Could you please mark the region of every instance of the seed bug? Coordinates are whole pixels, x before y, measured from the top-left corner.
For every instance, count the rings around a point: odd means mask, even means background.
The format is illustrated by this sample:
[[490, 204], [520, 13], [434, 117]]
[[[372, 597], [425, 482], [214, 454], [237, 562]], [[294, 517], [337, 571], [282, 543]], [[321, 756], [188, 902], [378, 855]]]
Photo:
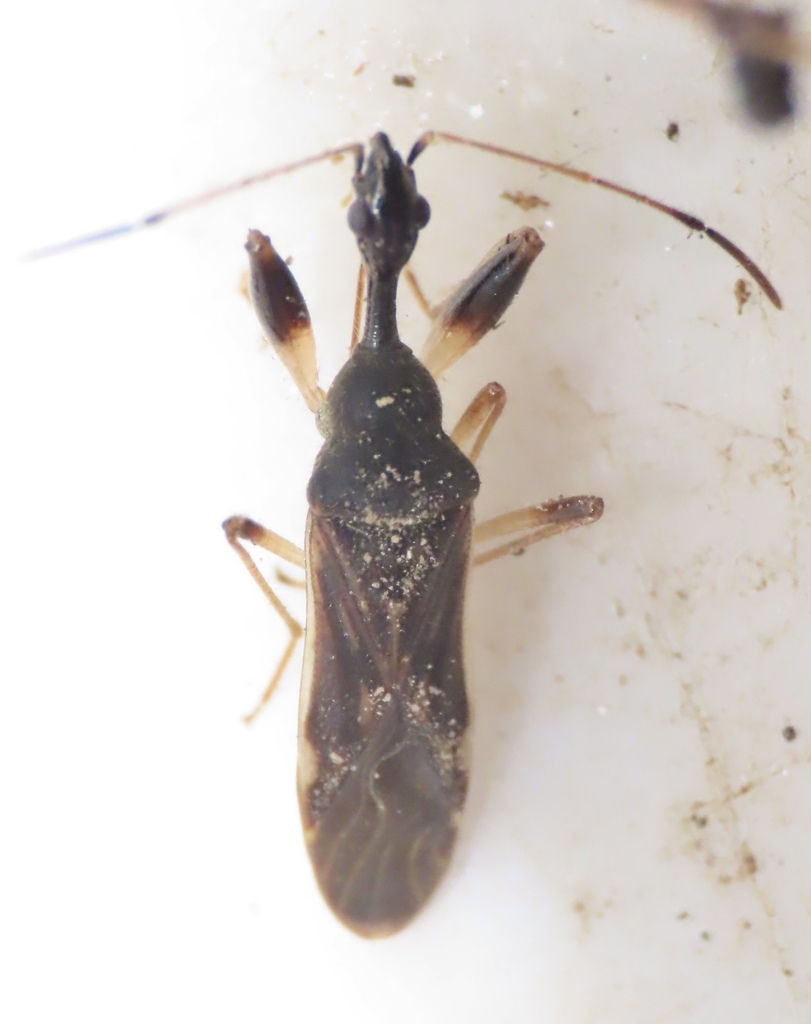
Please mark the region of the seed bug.
[[[764, 274], [734, 244], [696, 218], [588, 173], [441, 132], [422, 135], [404, 161], [381, 132], [365, 147], [355, 145], [319, 154], [182, 204], [185, 208], [239, 186], [335, 155], [351, 153], [356, 161], [348, 220], [359, 247], [365, 279], [365, 316], [361, 331], [358, 300], [350, 355], [325, 395], [317, 378], [314, 338], [307, 305], [288, 266], [261, 231], [248, 236], [252, 299], [262, 327], [311, 409], [324, 440], [308, 486], [309, 511], [303, 550], [249, 518], [234, 515], [223, 524], [228, 541], [289, 630], [289, 641], [265, 691], [249, 719], [266, 703], [304, 633], [305, 643], [299, 714], [298, 794], [306, 844], [321, 892], [336, 916], [355, 933], [370, 938], [391, 935], [409, 923], [435, 890], [448, 867], [468, 786], [469, 708], [462, 657], [463, 598], [468, 569], [556, 534], [597, 521], [604, 510], [601, 498], [585, 494], [541, 503], [473, 525], [473, 505], [480, 485], [475, 463], [505, 404], [505, 390], [493, 382], [480, 390], [449, 434], [443, 430], [441, 401], [436, 379], [500, 321], [544, 245], [534, 227], [509, 233], [432, 315], [432, 326], [420, 359], [399, 339], [396, 316], [397, 287], [401, 275], [422, 295], [407, 265], [431, 210], [417, 189], [413, 163], [432, 141], [465, 143], [610, 189], [653, 207], [707, 235], [741, 262], [778, 307], [780, 298]], [[246, 544], [257, 545], [305, 570], [307, 594], [306, 630], [292, 617], [258, 569]], [[154, 223], [179, 210], [176, 206], [129, 225], [87, 237], [86, 242]]]
[[[417, 191], [413, 171], [381, 133], [358, 155], [348, 222], [358, 241], [367, 282], [365, 328], [324, 399], [316, 380], [313, 341], [306, 306], [290, 272], [263, 234], [251, 232], [247, 246], [251, 261], [251, 294], [264, 330], [289, 367], [325, 438], [309, 483], [305, 551], [290, 560], [306, 566], [308, 609], [300, 706], [298, 792], [306, 842], [321, 890], [336, 915], [351, 929], [367, 937], [389, 935], [404, 926], [425, 903], [447, 868], [466, 794], [469, 711], [462, 657], [462, 600], [473, 540], [490, 543], [515, 532], [521, 536], [482, 556], [481, 560], [600, 518], [603, 501], [590, 495], [547, 502], [473, 527], [472, 506], [480, 485], [474, 461], [504, 404], [504, 390], [492, 383], [477, 395], [450, 436], [442, 428], [442, 405], [433, 372], [447, 368], [499, 320], [543, 245], [531, 227], [507, 236], [450, 298], [437, 318], [421, 362], [398, 337], [395, 310], [397, 284], [429, 215], [428, 203]], [[289, 645], [260, 705], [275, 686], [301, 633], [260, 574], [242, 542], [248, 541], [290, 558], [286, 542], [251, 520], [235, 516], [223, 524], [229, 541], [290, 629]]]
[[[449, 436], [441, 427], [441, 403], [434, 376], [443, 372], [500, 320], [544, 244], [532, 227], [506, 236], [434, 314], [434, 324], [419, 361], [398, 337], [395, 304], [397, 285], [429, 216], [428, 203], [417, 191], [412, 164], [434, 136], [423, 136], [404, 163], [385, 135], [377, 134], [365, 154], [359, 148], [348, 220], [358, 242], [366, 278], [366, 314], [362, 335], [324, 398], [316, 377], [314, 344], [307, 307], [289, 270], [266, 237], [255, 231], [249, 235], [252, 297], [264, 331], [284, 361], [317, 419], [324, 441], [308, 486], [309, 511], [304, 552], [292, 556], [286, 541], [251, 520], [235, 516], [224, 523], [227, 538], [291, 631], [287, 648], [260, 704], [271, 694], [301, 633], [242, 545], [245, 540], [306, 567], [308, 608], [300, 705], [298, 791], [305, 838], [321, 891], [333, 911], [350, 929], [366, 937], [388, 936], [408, 923], [430, 896], [447, 869], [469, 780], [466, 741], [470, 717], [462, 663], [462, 600], [469, 561], [477, 564], [560, 532], [595, 522], [603, 512], [603, 500], [593, 496], [561, 498], [473, 526], [472, 507], [480, 485], [474, 463], [505, 402], [502, 388], [492, 383], [479, 392]], [[478, 552], [480, 545], [518, 534], [492, 551]], [[737, 247], [700, 225], [737, 256]], [[696, 227], [695, 220], [677, 212], [678, 218]]]

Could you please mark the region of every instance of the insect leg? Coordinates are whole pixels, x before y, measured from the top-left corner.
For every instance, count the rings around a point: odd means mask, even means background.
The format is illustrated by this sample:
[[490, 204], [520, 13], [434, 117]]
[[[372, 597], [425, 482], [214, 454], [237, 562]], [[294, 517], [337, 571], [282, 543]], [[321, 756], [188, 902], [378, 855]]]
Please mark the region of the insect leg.
[[352, 332], [350, 344], [350, 351], [354, 349], [358, 343], [362, 326], [362, 315], [366, 282], [366, 274], [362, 262], [359, 269], [356, 287], [355, 305], [354, 303]]
[[506, 393], [503, 387], [496, 382], [491, 382], [483, 387], [473, 399], [463, 414], [450, 435], [452, 439], [474, 464], [477, 460], [486, 441], [504, 409], [506, 402]]
[[282, 583], [283, 585], [299, 589], [305, 589], [307, 580], [294, 577], [289, 574], [277, 565], [274, 570], [275, 576], [278, 582]]
[[310, 410], [316, 412], [324, 400], [324, 393], [318, 383], [314, 337], [308, 308], [292, 272], [271, 243], [269, 238], [256, 230], [250, 230], [246, 244], [250, 265], [250, 290], [251, 300], [264, 334], [292, 377]]
[[[476, 268], [442, 304], [432, 310], [417, 284], [416, 291], [420, 303], [433, 320], [432, 327], [419, 358], [436, 378], [443, 373], [497, 324], [517, 294], [531, 265], [543, 248], [544, 244], [535, 228], [526, 227], [509, 234], [490, 251]], [[416, 282], [411, 275], [410, 282], [413, 289]]]
[[249, 519], [241, 516], [232, 516], [223, 523], [227, 541], [237, 554], [260, 589], [287, 627], [290, 637], [280, 660], [271, 678], [255, 708], [243, 718], [249, 724], [269, 700], [288, 663], [303, 632], [302, 626], [289, 612], [262, 575], [252, 557], [244, 546], [243, 540], [257, 545], [299, 567], [304, 568], [304, 551], [272, 531]]
[[[480, 565], [510, 553], [519, 553], [527, 546], [568, 530], [595, 522], [602, 515], [604, 504], [601, 498], [593, 496], [575, 496], [550, 501], [501, 515], [477, 524], [474, 528], [473, 540], [474, 548], [473, 565]], [[520, 534], [506, 543], [477, 553], [476, 549], [508, 535], [516, 533]]]
[[428, 319], [433, 320], [437, 311], [437, 307], [433, 306], [429, 301], [420, 285], [416, 275], [408, 264], [403, 271], [403, 277], [411, 291], [419, 306]]

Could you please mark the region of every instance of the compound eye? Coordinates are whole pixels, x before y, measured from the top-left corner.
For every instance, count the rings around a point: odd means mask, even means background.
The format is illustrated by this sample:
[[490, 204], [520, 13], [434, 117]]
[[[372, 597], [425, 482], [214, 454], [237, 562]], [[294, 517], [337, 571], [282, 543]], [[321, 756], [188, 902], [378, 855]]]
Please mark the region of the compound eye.
[[373, 225], [373, 215], [367, 204], [360, 199], [356, 199], [349, 207], [347, 215], [348, 224], [352, 232], [359, 237], [365, 237], [370, 231]]
[[415, 206], [414, 215], [417, 226], [420, 229], [426, 226], [430, 219], [431, 210], [428, 201], [422, 196], [418, 196]]

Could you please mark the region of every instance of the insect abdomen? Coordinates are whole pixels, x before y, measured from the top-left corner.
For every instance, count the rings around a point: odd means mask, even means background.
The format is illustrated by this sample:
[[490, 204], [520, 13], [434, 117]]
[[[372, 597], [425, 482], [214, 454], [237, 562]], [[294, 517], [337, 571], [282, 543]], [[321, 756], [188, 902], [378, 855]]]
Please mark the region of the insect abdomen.
[[351, 929], [367, 937], [383, 937], [399, 930], [412, 919], [430, 896], [447, 868], [456, 836], [458, 816], [464, 801], [467, 779], [466, 770], [453, 758], [450, 786], [447, 772], [439, 770], [429, 738], [416, 736], [399, 699], [393, 699], [380, 721], [374, 749], [367, 748], [358, 764], [351, 766], [337, 794], [313, 827], [309, 851], [323, 895], [338, 917]]
[[318, 610], [309, 617], [300, 727], [299, 797], [306, 841], [322, 894], [338, 917], [351, 929], [367, 937], [384, 937], [404, 927], [425, 903], [447, 869], [467, 788], [466, 734], [469, 718], [462, 663], [462, 600], [470, 543], [471, 510], [467, 506], [416, 524], [351, 526], [331, 518], [311, 517], [308, 533], [310, 608]]

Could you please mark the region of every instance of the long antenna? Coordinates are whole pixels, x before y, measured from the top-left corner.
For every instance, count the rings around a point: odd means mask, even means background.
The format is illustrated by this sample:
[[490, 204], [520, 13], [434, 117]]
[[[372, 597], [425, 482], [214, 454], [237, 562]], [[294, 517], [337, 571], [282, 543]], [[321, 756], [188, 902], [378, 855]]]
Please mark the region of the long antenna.
[[[758, 285], [776, 308], [783, 309], [782, 301], [775, 287], [753, 259], [728, 238], [699, 218], [641, 193], [574, 167], [443, 131], [427, 131], [417, 140], [410, 151], [407, 163], [411, 164], [431, 144], [441, 141], [462, 145], [527, 164], [614, 192], [655, 209], [690, 229], [704, 234], [739, 263]], [[357, 168], [361, 166], [364, 150], [361, 143], [350, 143], [259, 172], [180, 201], [136, 220], [35, 250], [25, 255], [25, 259], [38, 259], [56, 255], [84, 246], [147, 228], [182, 213], [254, 185], [328, 159], [338, 159], [349, 153], [354, 155]]]
[[350, 143], [259, 172], [230, 183], [210, 189], [192, 197], [185, 199], [131, 222], [101, 230], [38, 249], [26, 254], [25, 259], [38, 259], [57, 255], [73, 249], [151, 227], [177, 215], [254, 185], [325, 160], [338, 159], [351, 152], [359, 165], [363, 155], [363, 146], [358, 143]]
[[655, 209], [683, 224], [691, 230], [703, 233], [736, 260], [755, 281], [776, 308], [782, 309], [782, 301], [778, 292], [766, 275], [753, 260], [725, 235], [704, 223], [701, 219], [639, 192], [573, 167], [529, 155], [492, 144], [486, 143], [443, 131], [428, 131], [421, 136], [413, 146], [408, 159], [410, 164], [431, 144], [440, 141], [463, 145], [521, 162], [614, 192]]

